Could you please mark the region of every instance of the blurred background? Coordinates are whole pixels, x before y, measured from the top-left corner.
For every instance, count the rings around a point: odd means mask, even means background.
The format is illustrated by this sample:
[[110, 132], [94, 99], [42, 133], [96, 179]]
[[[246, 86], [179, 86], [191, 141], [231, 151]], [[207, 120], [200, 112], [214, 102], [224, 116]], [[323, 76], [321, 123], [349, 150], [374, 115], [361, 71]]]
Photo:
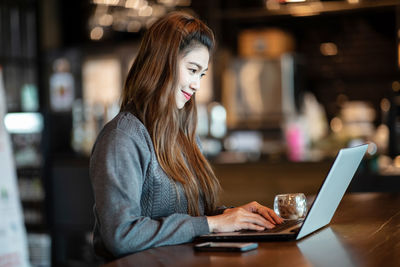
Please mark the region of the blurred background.
[[32, 266], [98, 266], [101, 262], [94, 255], [90, 244], [93, 221], [92, 211], [93, 199], [88, 173], [90, 151], [100, 128], [118, 113], [121, 89], [127, 72], [135, 57], [144, 31], [159, 17], [172, 10], [185, 10], [204, 20], [214, 31], [218, 44], [197, 97], [199, 118], [198, 131], [206, 155], [211, 162], [224, 190], [221, 196], [221, 204], [236, 205], [255, 200], [272, 207], [274, 195], [281, 193], [302, 192], [308, 195], [316, 193], [340, 148], [368, 142], [370, 148], [349, 188], [349, 192], [391, 192], [400, 190], [400, 5], [398, 0], [246, 0], [4, 0], [0, 0], [0, 60], [7, 111], [3, 121], [11, 138], [17, 174], [17, 181], [26, 229]]

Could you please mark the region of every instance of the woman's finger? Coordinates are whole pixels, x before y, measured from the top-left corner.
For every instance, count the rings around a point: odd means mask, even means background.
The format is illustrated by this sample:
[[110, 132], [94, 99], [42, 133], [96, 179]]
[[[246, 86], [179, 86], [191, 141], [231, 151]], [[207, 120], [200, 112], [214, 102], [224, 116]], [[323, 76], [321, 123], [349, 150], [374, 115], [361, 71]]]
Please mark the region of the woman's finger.
[[251, 212], [245, 211], [244, 217], [248, 222], [255, 223], [266, 228], [270, 229], [274, 227], [275, 227], [275, 225], [269, 221], [264, 218], [264, 217], [257, 213], [253, 213]]
[[279, 224], [283, 222], [283, 219], [278, 216], [273, 210], [261, 205], [260, 206], [257, 210], [257, 213], [261, 214], [264, 217], [269, 221], [274, 224]]
[[242, 230], [243, 229], [252, 230], [261, 231], [265, 229], [265, 227], [255, 224], [248, 222], [246, 222], [241, 225]]
[[282, 218], [276, 214], [274, 210], [270, 209], [269, 210], [269, 214], [271, 214], [274, 220], [278, 223], [282, 223], [284, 222], [283, 218]]

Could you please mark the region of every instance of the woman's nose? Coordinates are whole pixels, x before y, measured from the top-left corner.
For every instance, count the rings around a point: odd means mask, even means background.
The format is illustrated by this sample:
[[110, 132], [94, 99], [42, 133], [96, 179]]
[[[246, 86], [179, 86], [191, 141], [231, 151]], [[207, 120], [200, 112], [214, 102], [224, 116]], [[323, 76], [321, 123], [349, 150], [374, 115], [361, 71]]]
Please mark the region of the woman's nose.
[[196, 91], [200, 88], [200, 78], [195, 78], [191, 81], [190, 86], [190, 88]]

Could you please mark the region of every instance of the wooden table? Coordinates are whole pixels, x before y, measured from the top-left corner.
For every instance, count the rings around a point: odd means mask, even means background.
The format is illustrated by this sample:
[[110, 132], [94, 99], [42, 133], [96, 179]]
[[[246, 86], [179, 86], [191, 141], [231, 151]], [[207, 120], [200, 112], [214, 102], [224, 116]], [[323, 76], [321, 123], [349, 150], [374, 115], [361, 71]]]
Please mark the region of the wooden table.
[[230, 252], [194, 252], [192, 243], [180, 245], [155, 248], [133, 254], [104, 265], [104, 267], [121, 266], [223, 266], [294, 266], [336, 266], [340, 267], [349, 266], [400, 266], [400, 193], [354, 193], [345, 195], [330, 225], [298, 241], [282, 242], [260, 242], [257, 250], [242, 253]]

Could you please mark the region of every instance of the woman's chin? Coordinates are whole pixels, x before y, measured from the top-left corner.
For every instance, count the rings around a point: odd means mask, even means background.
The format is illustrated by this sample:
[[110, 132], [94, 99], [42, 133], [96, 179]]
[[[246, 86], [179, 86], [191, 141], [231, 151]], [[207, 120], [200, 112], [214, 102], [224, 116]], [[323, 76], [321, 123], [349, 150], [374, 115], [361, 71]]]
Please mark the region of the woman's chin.
[[187, 101], [180, 101], [176, 103], [178, 109], [183, 109]]

